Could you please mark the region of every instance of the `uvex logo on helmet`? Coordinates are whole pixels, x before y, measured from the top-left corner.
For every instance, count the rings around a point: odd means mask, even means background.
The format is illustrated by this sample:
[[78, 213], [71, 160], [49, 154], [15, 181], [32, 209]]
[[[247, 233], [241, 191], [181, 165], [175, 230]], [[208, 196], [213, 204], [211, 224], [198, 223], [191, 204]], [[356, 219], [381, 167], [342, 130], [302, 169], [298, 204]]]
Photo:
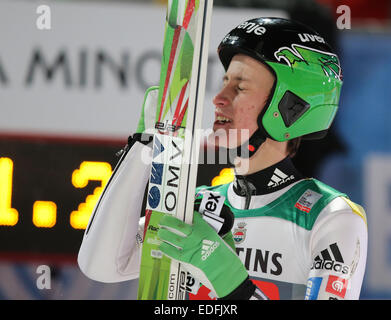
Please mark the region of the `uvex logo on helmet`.
[[237, 29], [245, 29], [245, 32], [248, 33], [252, 33], [252, 32], [257, 35], [262, 35], [266, 32], [266, 28], [256, 23], [246, 21], [238, 26]]

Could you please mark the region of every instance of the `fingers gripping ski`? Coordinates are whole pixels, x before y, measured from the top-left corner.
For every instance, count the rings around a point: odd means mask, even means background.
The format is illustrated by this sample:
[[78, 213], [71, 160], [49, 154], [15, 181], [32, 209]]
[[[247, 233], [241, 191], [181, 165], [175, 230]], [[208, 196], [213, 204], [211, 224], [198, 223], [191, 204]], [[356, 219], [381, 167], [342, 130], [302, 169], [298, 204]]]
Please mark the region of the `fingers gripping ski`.
[[[161, 226], [158, 235], [162, 242], [160, 246], [161, 251], [168, 256], [183, 263], [188, 271], [196, 278], [216, 293], [218, 297], [222, 297], [226, 296], [235, 290], [243, 282], [248, 278], [248, 274], [236, 253], [232, 249], [209, 225], [198, 212], [194, 212], [194, 222], [192, 226], [186, 224], [173, 217], [166, 215], [160, 220]], [[225, 280], [230, 278], [230, 282]]]

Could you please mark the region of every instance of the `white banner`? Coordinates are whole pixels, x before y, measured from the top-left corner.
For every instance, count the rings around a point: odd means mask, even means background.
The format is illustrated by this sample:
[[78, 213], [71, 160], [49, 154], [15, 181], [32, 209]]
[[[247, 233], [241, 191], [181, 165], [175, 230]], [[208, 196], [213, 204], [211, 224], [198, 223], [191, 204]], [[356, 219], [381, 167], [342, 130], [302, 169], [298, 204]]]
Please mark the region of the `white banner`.
[[[124, 139], [136, 129], [145, 90], [148, 86], [159, 84], [160, 62], [164, 34], [165, 6], [129, 3], [90, 2], [28, 1], [0, 0], [0, 134], [63, 136], [73, 138]], [[221, 40], [228, 31], [246, 19], [261, 16], [287, 16], [284, 12], [259, 10], [225, 9], [216, 7], [214, 11], [210, 49], [210, 55], [203, 127], [208, 129], [212, 125], [214, 109], [212, 100], [222, 82], [223, 69], [216, 54], [216, 48]]]

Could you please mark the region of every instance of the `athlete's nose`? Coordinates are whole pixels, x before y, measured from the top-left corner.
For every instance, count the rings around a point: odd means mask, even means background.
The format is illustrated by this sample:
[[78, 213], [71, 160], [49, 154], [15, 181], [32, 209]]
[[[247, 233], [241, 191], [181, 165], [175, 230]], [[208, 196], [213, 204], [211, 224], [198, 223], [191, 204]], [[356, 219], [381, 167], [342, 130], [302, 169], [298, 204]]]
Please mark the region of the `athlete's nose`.
[[214, 104], [216, 108], [222, 108], [226, 107], [229, 103], [229, 101], [226, 90], [225, 88], [222, 88], [219, 93], [215, 96], [213, 100], [213, 104]]

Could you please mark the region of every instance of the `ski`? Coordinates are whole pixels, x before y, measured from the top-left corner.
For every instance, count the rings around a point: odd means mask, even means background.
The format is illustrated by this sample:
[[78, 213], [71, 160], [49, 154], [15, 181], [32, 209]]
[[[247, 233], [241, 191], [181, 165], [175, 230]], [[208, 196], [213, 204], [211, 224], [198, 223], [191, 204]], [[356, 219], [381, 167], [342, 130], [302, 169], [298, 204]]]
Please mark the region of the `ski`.
[[187, 274], [180, 264], [167, 258], [158, 250], [159, 242], [157, 235], [159, 221], [162, 215], [167, 214], [174, 215], [187, 223], [192, 223], [198, 163], [199, 137], [196, 133], [201, 127], [208, 55], [209, 37], [213, 0], [168, 0], [164, 39], [155, 128], [153, 143], [151, 172], [148, 187], [144, 237], [141, 261], [138, 294], [138, 300], [182, 300], [186, 298], [186, 286]]

